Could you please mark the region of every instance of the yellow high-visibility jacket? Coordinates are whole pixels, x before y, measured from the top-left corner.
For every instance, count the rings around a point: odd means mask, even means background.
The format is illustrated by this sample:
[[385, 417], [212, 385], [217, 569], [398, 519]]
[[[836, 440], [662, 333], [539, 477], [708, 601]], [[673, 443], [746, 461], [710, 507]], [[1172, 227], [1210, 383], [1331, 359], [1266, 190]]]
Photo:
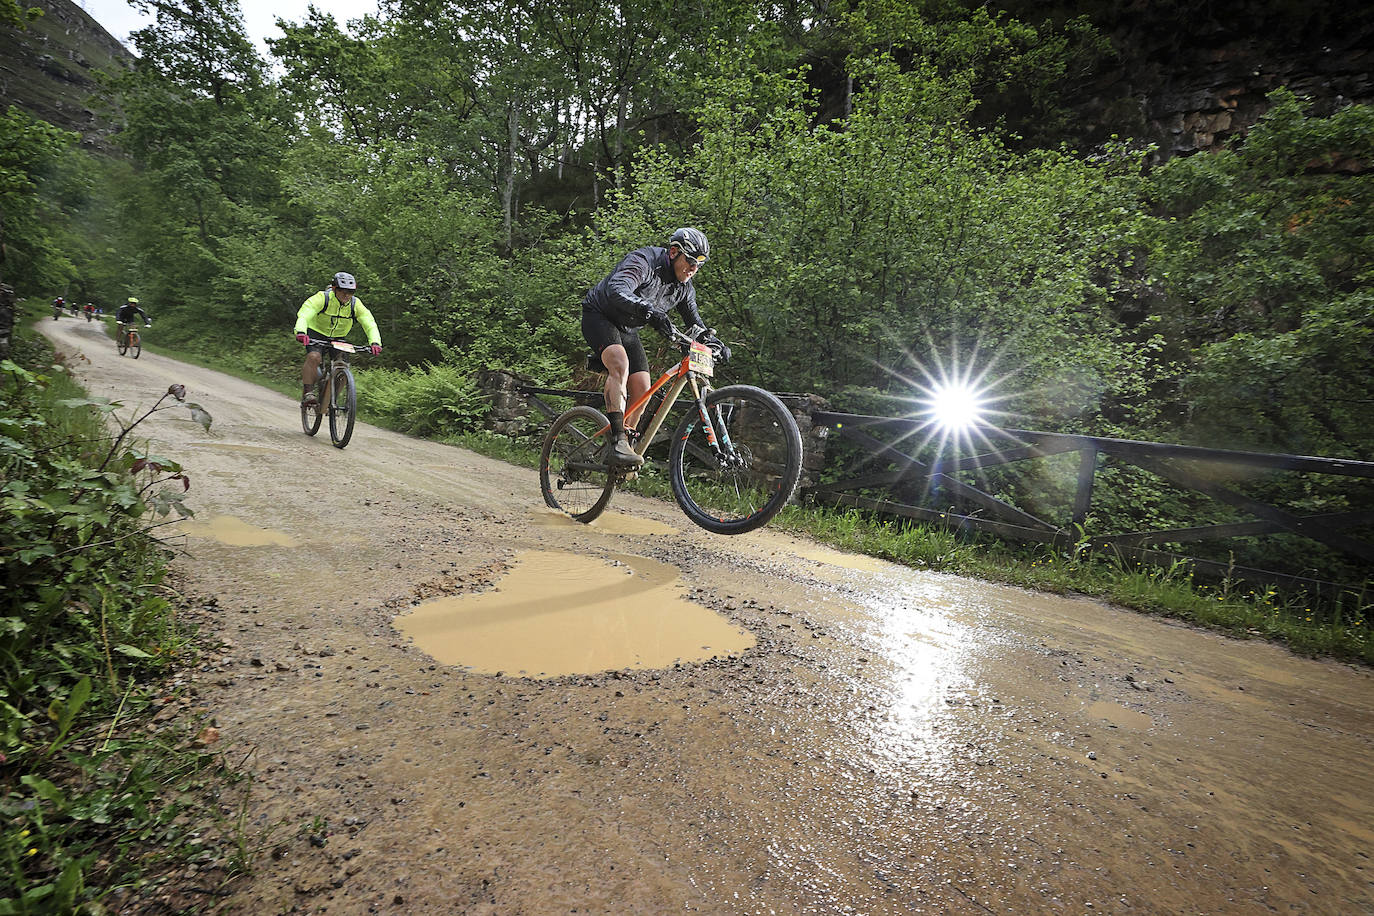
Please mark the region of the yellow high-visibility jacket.
[[356, 319], [367, 334], [369, 344], [381, 344], [380, 334], [374, 317], [356, 295], [346, 306], [334, 295], [332, 289], [327, 289], [314, 294], [303, 303], [298, 312], [294, 333], [304, 333], [308, 328], [323, 336], [331, 338], [345, 338], [351, 330]]

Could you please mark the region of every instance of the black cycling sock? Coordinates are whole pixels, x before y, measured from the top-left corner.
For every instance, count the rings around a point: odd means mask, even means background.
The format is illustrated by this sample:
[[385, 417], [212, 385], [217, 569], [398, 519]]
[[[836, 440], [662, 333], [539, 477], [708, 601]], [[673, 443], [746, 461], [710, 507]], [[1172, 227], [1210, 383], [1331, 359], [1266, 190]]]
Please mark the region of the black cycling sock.
[[624, 433], [624, 415], [623, 411], [607, 411], [607, 417], [610, 421], [612, 437], [618, 440]]

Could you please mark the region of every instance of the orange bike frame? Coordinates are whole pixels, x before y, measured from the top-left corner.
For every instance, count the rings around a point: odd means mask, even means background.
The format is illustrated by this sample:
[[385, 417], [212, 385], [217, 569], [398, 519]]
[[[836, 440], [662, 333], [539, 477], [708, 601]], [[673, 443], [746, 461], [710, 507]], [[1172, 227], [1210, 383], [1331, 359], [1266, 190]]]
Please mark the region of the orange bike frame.
[[[694, 398], [699, 398], [700, 393], [690, 368], [690, 353], [685, 353], [678, 364], [669, 369], [640, 397], [626, 409], [625, 414], [631, 414], [643, 407], [664, 386], [672, 382], [672, 387], [668, 392], [646, 428], [642, 430], [636, 449], [642, 454], [652, 441], [684, 387], [691, 381]], [[715, 435], [711, 424], [707, 422], [705, 427], [709, 443], [715, 446]], [[609, 429], [609, 426], [603, 428], [598, 435], [605, 435]]]

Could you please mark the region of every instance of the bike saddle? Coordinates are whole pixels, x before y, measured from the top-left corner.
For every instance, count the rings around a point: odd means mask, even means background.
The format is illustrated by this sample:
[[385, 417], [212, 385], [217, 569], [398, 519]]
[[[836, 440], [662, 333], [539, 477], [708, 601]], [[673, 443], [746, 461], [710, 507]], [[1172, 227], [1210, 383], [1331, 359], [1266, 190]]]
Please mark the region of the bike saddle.
[[588, 352], [586, 366], [589, 371], [600, 373], [608, 372], [598, 353]]

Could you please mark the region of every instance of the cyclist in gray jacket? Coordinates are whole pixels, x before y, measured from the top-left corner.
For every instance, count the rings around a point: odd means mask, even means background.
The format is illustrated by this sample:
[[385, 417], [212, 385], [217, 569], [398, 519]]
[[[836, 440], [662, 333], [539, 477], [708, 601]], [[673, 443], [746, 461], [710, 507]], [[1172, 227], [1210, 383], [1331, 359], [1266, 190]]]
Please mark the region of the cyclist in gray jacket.
[[[651, 385], [648, 361], [638, 330], [647, 324], [667, 337], [673, 327], [667, 313], [676, 308], [685, 327], [704, 324], [698, 311], [692, 278], [709, 257], [710, 247], [705, 234], [695, 228], [682, 228], [673, 233], [667, 248], [652, 246], [637, 249], [626, 255], [610, 274], [588, 292], [582, 302], [582, 334], [607, 370], [604, 394], [606, 413], [612, 428], [610, 461], [616, 465], [632, 467], [642, 464], [643, 458], [632, 450], [627, 433], [638, 421], [638, 412], [626, 417], [625, 406], [641, 397]], [[716, 338], [701, 338], [703, 342], [722, 352], [722, 362], [730, 353]]]

